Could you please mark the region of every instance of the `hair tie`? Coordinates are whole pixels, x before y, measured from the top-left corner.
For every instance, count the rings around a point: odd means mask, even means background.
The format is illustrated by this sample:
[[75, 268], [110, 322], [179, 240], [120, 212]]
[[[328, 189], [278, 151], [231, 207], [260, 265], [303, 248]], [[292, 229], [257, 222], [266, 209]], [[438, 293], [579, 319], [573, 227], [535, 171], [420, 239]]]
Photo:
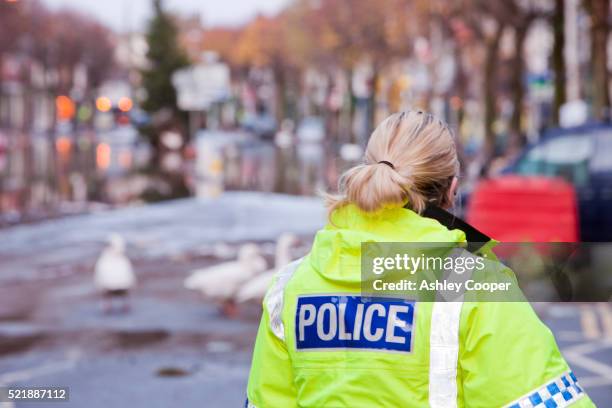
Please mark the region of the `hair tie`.
[[395, 169], [395, 167], [391, 162], [384, 160], [382, 160], [377, 163], [379, 164], [384, 164], [392, 168], [393, 169]]

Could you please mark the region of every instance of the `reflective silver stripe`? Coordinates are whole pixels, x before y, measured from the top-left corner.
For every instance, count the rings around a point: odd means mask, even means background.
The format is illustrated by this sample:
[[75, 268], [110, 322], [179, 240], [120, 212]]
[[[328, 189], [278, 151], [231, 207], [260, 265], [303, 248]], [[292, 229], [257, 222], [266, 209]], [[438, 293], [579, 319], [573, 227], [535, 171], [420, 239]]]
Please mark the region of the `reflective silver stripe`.
[[457, 384], [456, 380], [459, 344], [459, 328], [460, 316], [463, 302], [437, 302], [433, 304], [431, 321], [430, 342], [429, 394], [429, 403], [432, 408], [457, 408]]
[[269, 320], [270, 328], [276, 337], [283, 341], [285, 340], [284, 329], [282, 318], [284, 291], [287, 284], [303, 260], [303, 257], [290, 263], [281, 269], [279, 271], [276, 275], [272, 286], [267, 293], [264, 301], [269, 315]]
[[[430, 337], [429, 401], [431, 408], [457, 408], [457, 371], [459, 347], [459, 332], [460, 320], [463, 303], [463, 294], [458, 296], [441, 292], [437, 293], [437, 302], [433, 304], [431, 320]], [[469, 269], [460, 274], [454, 271], [446, 271], [446, 281], [464, 281], [470, 278], [473, 271]], [[452, 252], [451, 257], [474, 257], [476, 256], [462, 249], [458, 248]], [[454, 301], [442, 301], [446, 299], [451, 299]]]

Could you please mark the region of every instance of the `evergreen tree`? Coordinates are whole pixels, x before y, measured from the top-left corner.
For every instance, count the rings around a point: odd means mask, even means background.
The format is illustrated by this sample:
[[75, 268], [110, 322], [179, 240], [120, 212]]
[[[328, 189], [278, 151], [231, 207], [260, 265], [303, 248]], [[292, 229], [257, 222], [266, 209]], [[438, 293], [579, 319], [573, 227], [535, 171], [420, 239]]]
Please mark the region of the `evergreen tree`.
[[170, 15], [163, 10], [162, 0], [153, 0], [154, 16], [150, 22], [146, 37], [148, 45], [147, 57], [150, 65], [142, 74], [143, 85], [147, 93], [147, 98], [143, 104], [143, 109], [150, 113], [154, 113], [166, 108], [175, 112], [179, 111], [176, 105], [176, 93], [171, 81], [173, 72], [189, 64], [188, 58], [178, 43], [178, 30]]
[[146, 37], [148, 45], [148, 68], [142, 71], [142, 83], [147, 95], [146, 99], [142, 104], [142, 108], [153, 116], [153, 121], [139, 130], [147, 137], [153, 149], [153, 155], [150, 165], [145, 171], [169, 188], [164, 192], [154, 189], [146, 190], [142, 197], [148, 201], [155, 201], [172, 198], [188, 196], [189, 192], [182, 173], [174, 171], [168, 172], [163, 169], [161, 165], [164, 154], [168, 153], [160, 141], [160, 135], [165, 131], [171, 130], [180, 131], [185, 128], [186, 116], [177, 108], [177, 96], [172, 81], [172, 74], [177, 70], [190, 64], [186, 54], [181, 48], [178, 41], [178, 29], [171, 15], [164, 11], [162, 0], [153, 0], [154, 15], [149, 25]]

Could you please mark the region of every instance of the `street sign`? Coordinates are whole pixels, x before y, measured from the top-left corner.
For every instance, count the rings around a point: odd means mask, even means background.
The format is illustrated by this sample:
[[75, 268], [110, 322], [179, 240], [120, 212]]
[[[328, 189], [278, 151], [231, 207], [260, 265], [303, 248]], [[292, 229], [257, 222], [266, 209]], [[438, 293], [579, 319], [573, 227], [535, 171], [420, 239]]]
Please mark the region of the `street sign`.
[[218, 62], [194, 65], [177, 71], [172, 75], [172, 82], [177, 92], [177, 102], [180, 109], [187, 111], [203, 111], [208, 109], [213, 102], [224, 99], [229, 93], [230, 79], [230, 73], [227, 65]]

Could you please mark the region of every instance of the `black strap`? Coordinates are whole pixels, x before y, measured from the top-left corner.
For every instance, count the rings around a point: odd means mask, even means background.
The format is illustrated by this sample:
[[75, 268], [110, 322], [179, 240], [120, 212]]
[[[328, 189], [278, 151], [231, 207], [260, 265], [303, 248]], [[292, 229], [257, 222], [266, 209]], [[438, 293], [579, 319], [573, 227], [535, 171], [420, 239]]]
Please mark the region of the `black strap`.
[[437, 206], [430, 205], [425, 208], [422, 215], [436, 220], [449, 229], [460, 229], [466, 234], [466, 238], [468, 243], [467, 248], [468, 251], [474, 253], [491, 240], [491, 238], [455, 215]]

